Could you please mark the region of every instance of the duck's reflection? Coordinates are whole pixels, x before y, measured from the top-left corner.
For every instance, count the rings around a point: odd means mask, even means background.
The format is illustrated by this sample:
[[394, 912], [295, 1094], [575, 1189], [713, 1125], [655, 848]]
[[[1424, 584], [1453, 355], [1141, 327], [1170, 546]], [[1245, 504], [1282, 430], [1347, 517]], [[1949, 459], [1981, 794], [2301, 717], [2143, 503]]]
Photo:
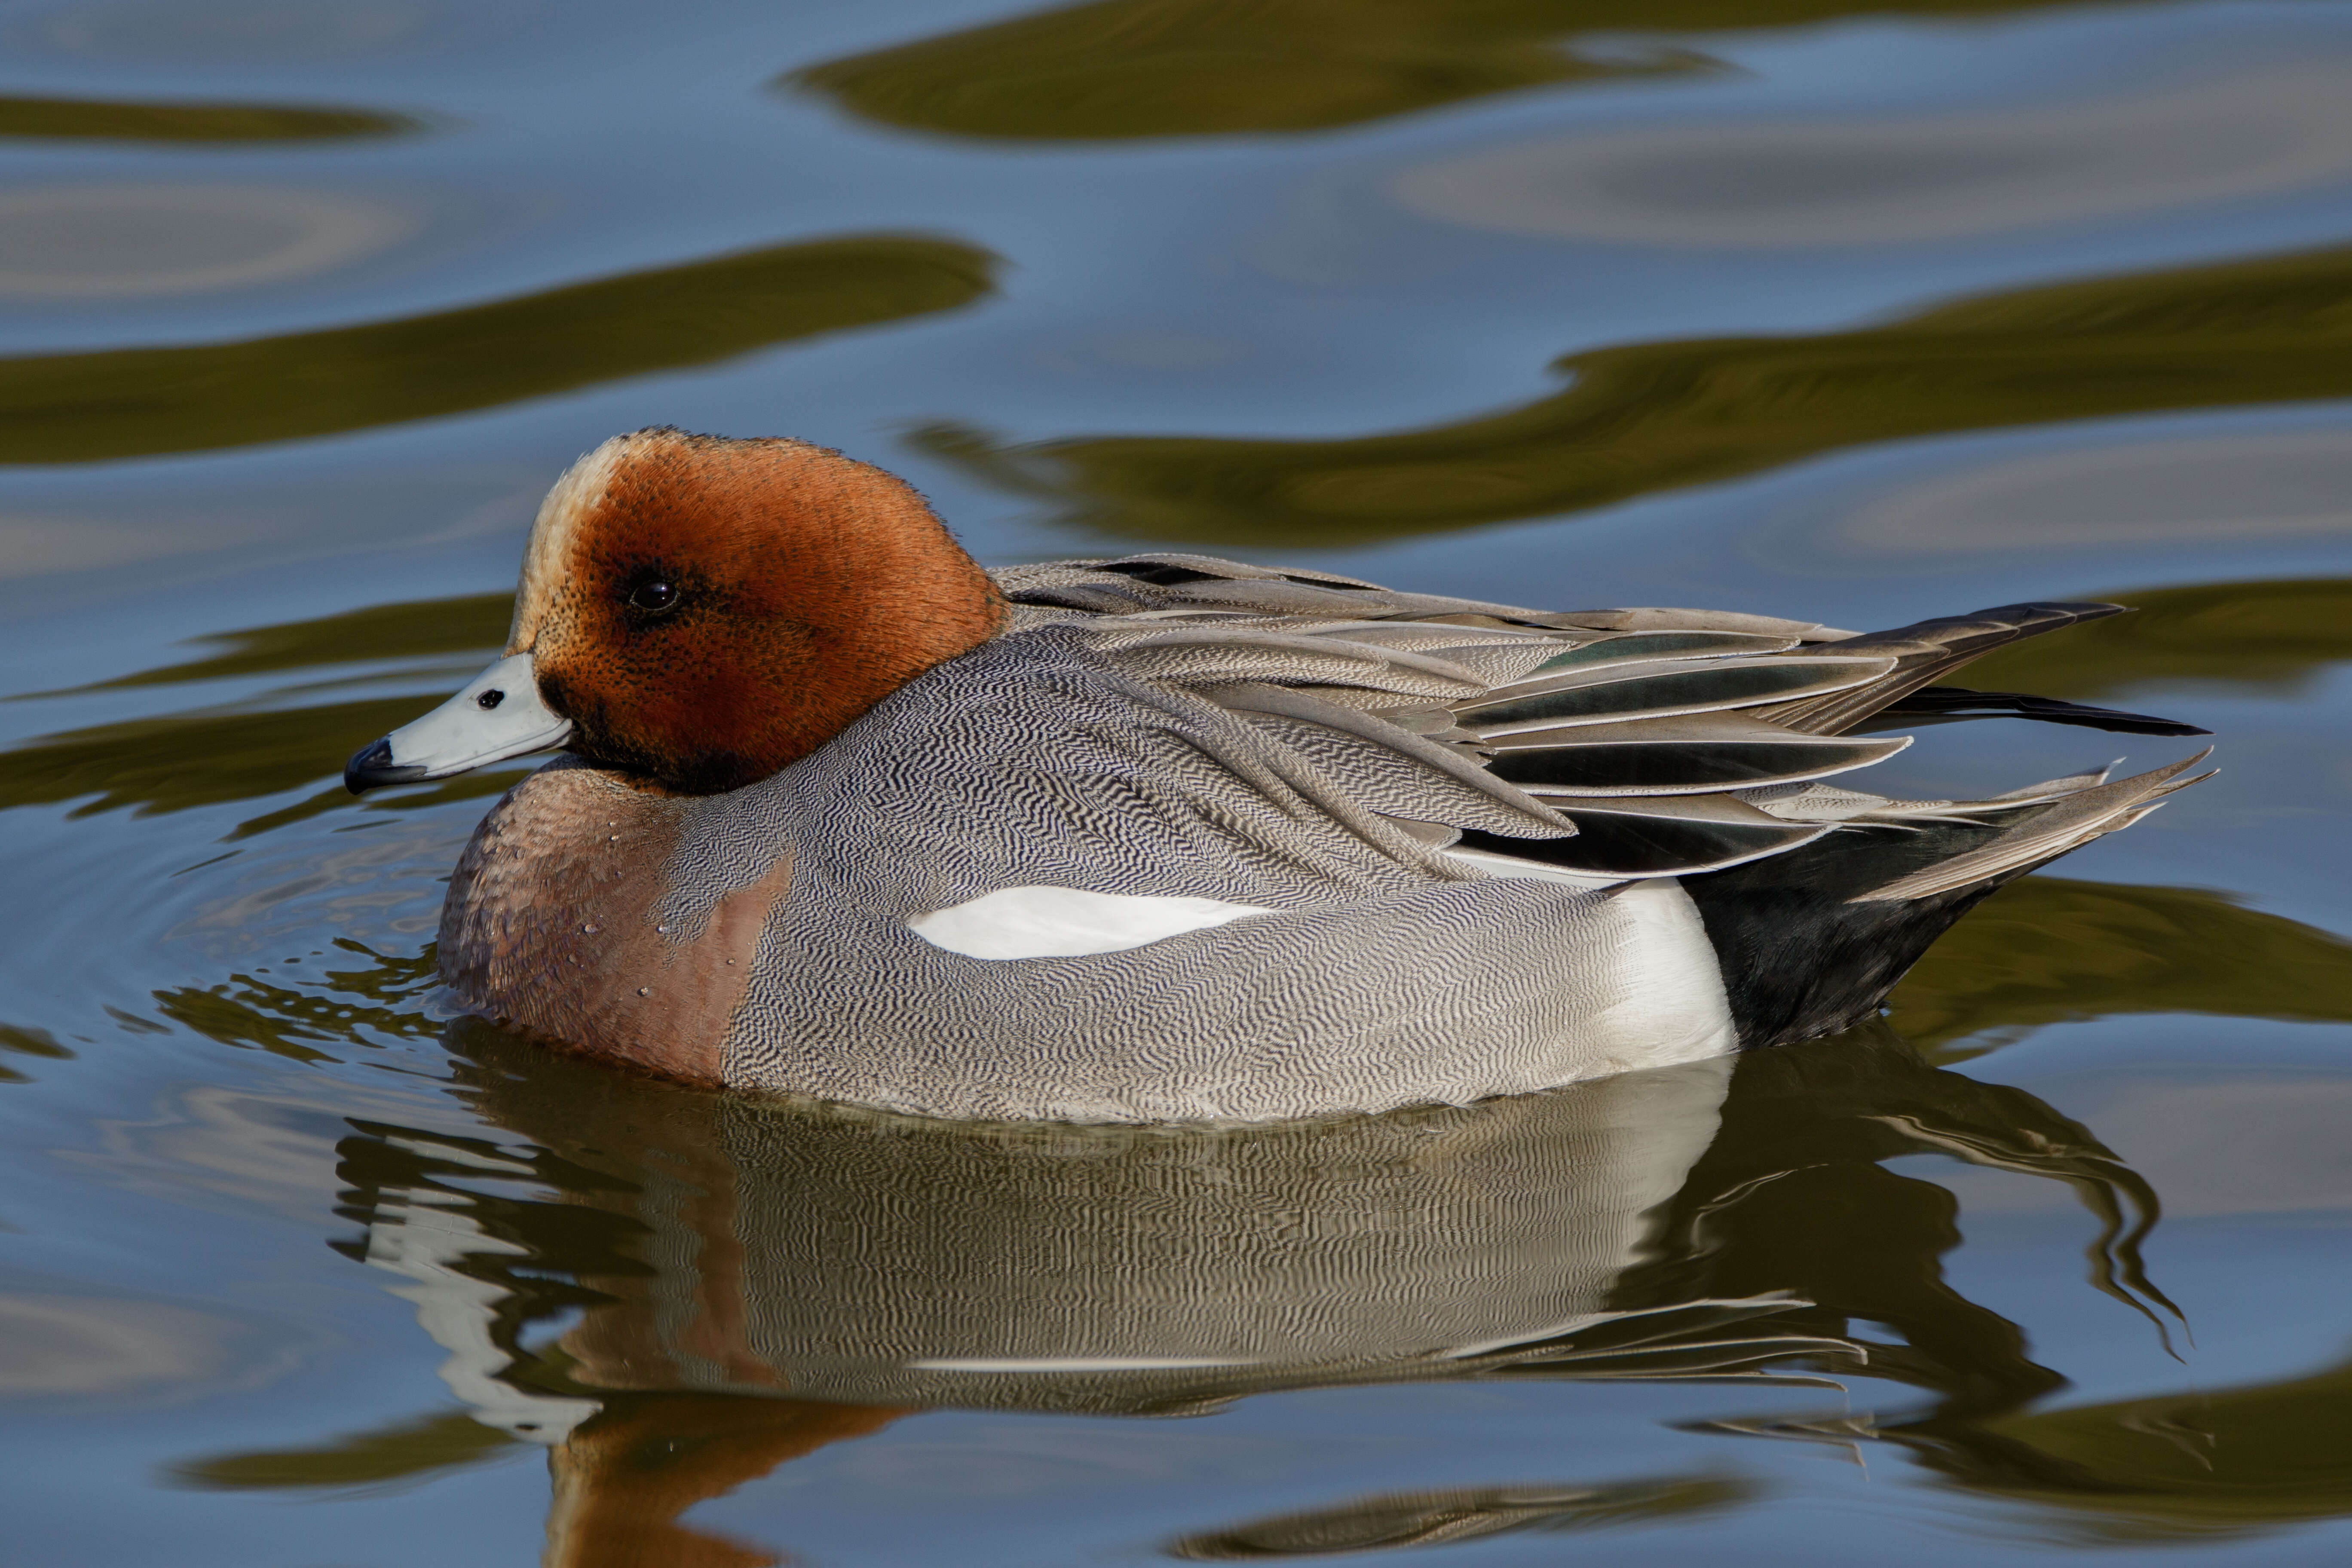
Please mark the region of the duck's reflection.
[[[1947, 1285], [1939, 1256], [1959, 1241], [1948, 1192], [1884, 1169], [1889, 1156], [1931, 1151], [2072, 1183], [2105, 1221], [2093, 1279], [2137, 1305], [2152, 1300], [2132, 1247], [2155, 1211], [2148, 1191], [2087, 1132], [2029, 1095], [1933, 1068], [1886, 1031], [1600, 1081], [1526, 1099], [1318, 1123], [1216, 1130], [954, 1126], [673, 1088], [551, 1056], [469, 1025], [457, 1037], [466, 1090], [509, 1143], [367, 1125], [341, 1146], [366, 1260], [393, 1271], [449, 1358], [442, 1375], [480, 1420], [551, 1447], [551, 1562], [744, 1563], [759, 1558], [674, 1523], [682, 1510], [813, 1449], [930, 1406], [1115, 1415], [1192, 1413], [1257, 1391], [1403, 1380], [1559, 1378], [1824, 1379], [1864, 1370], [1933, 1392], [1935, 1421], [1966, 1426], [2012, 1413], [2063, 1380], [2028, 1359], [2021, 1329]], [[1616, 1517], [1614, 1502], [1567, 1482], [1471, 1510], [1498, 1530]], [[1409, 1499], [1364, 1499], [1299, 1528], [1390, 1532]], [[1451, 1521], [1428, 1539], [1451, 1539], [1468, 1493], [1417, 1500]], [[1869, 1343], [1854, 1322], [1892, 1327], [1890, 1342]], [[1682, 1497], [1698, 1479], [1665, 1478], [1660, 1496]], [[541, 1342], [533, 1321], [570, 1321]]]
[[1729, 1060], [1607, 1079], [1553, 1095], [1381, 1117], [1221, 1130], [954, 1125], [653, 1088], [592, 1068], [510, 1060], [490, 1045], [478, 1077], [482, 1113], [605, 1182], [566, 1182], [572, 1206], [614, 1218], [635, 1232], [631, 1266], [531, 1250], [606, 1300], [561, 1341], [581, 1388], [782, 1394], [871, 1406], [954, 1406], [1113, 1414], [1176, 1412], [1266, 1389], [1474, 1374], [1573, 1361], [1596, 1333], [1647, 1343], [1664, 1320], [1737, 1367], [1759, 1352], [1725, 1325], [1786, 1309], [1780, 1290], [1722, 1301], [1703, 1288], [1622, 1310], [1613, 1297], [1626, 1271], [1654, 1261], [1666, 1207], [1719, 1131]]

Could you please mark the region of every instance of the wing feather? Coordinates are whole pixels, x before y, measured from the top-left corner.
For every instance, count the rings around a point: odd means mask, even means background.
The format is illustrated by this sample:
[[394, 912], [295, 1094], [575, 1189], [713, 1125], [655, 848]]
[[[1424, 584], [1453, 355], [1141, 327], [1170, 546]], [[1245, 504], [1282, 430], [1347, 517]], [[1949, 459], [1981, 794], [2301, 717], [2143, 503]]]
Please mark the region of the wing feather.
[[1623, 668], [1604, 666], [1489, 690], [1483, 697], [1457, 705], [1465, 726], [1484, 741], [1557, 726], [1674, 716], [1759, 706], [1843, 690], [1878, 679], [1894, 667], [1891, 659], [1776, 656], [1772, 657], [1645, 663]]
[[[2014, 694], [1962, 692], [1930, 684], [1970, 658], [2024, 637], [2118, 612], [2105, 604], [2026, 603], [1864, 635], [1774, 616], [1672, 608], [1554, 612], [1394, 591], [1352, 578], [1161, 552], [1003, 570], [997, 579], [1027, 620], [1076, 624], [1122, 669], [1217, 704], [1273, 736], [1367, 810], [1413, 825], [1433, 843], [1462, 832], [1447, 854], [1465, 868], [1601, 886], [1626, 879], [1714, 872], [1801, 848], [1834, 832], [1886, 840], [1889, 881], [1830, 896], [1859, 902], [1927, 899], [2010, 875], [2140, 817], [2185, 784], [2195, 760], [2110, 784], [2104, 773], [2058, 780], [1983, 802], [1903, 801], [1819, 782], [1877, 763], [1911, 743], [1906, 735], [1870, 740], [1856, 731], [1994, 712], [2170, 733], [2190, 727]], [[1833, 855], [1838, 838], [1800, 859]]]
[[1623, 723], [1580, 725], [1501, 737], [1490, 743], [1492, 771], [1536, 795], [1676, 795], [1752, 788], [1814, 780], [1873, 764], [1910, 745], [1909, 738], [1863, 740], [1811, 736], [1730, 711]]
[[[1571, 819], [1496, 776], [1483, 766], [1434, 742], [1363, 712], [1322, 700], [1305, 692], [1261, 683], [1238, 683], [1216, 688], [1204, 694], [1227, 709], [1247, 714], [1261, 714], [1323, 727], [1411, 758], [1433, 772], [1511, 807], [1525, 821], [1519, 831], [1573, 836], [1579, 829]], [[1391, 813], [1440, 821], [1444, 818], [1423, 812]]]

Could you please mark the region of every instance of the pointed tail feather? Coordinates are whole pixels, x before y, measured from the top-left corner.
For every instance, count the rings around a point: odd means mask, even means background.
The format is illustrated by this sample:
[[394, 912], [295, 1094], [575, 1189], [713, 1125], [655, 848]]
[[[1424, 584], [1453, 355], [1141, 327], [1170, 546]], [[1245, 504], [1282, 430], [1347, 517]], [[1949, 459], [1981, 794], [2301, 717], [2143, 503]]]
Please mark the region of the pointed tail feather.
[[1912, 900], [1964, 889], [1976, 883], [2031, 869], [2105, 834], [2131, 825], [2161, 805], [2164, 797], [2212, 773], [2182, 776], [2212, 753], [2210, 747], [2194, 756], [2143, 774], [2080, 790], [1998, 831], [1981, 846], [1849, 897], [1848, 903]]
[[1993, 717], [2013, 717], [2116, 732], [2168, 736], [2189, 736], [2211, 733], [2207, 730], [2179, 721], [2023, 693], [1988, 691], [1933, 684], [1904, 695], [1845, 732], [1915, 728], [1921, 724]]
[[[1753, 715], [1803, 732], [1843, 734], [1935, 684], [1940, 677], [1998, 647], [2080, 623], [2124, 613], [2126, 606], [2102, 603], [2034, 602], [1992, 608], [1824, 643], [1812, 651], [1892, 657], [1896, 664], [1887, 674], [1861, 686], [1752, 710]], [[2016, 709], [2000, 710], [2063, 722], [2085, 722], [2085, 718]], [[1916, 713], [1958, 717], [1939, 707], [1931, 697]]]

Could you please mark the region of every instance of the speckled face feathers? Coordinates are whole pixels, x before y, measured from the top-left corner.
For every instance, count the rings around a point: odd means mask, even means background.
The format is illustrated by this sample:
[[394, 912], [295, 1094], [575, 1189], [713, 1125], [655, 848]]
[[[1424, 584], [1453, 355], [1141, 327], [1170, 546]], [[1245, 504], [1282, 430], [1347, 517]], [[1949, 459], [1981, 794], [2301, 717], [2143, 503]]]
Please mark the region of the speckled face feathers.
[[911, 677], [993, 636], [1003, 616], [1001, 596], [914, 490], [890, 475], [823, 448], [787, 439], [726, 439], [656, 427], [614, 438], [583, 458], [553, 487], [532, 530], [508, 652], [532, 654], [541, 696], [576, 726], [571, 750], [679, 794], [706, 795], [739, 788], [811, 752]]

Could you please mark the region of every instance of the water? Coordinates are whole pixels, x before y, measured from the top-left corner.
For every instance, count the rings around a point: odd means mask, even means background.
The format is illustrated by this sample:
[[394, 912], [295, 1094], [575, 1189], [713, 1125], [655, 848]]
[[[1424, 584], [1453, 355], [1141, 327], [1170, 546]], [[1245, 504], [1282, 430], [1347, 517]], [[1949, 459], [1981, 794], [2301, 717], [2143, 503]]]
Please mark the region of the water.
[[[1026, 14], [960, 0], [864, 6], [343, 0], [30, 0], [0, 17], [0, 805], [9, 872], [0, 1004], [0, 1408], [9, 1563], [1078, 1563], [1397, 1549], [1458, 1563], [2026, 1563], [2089, 1554], [2316, 1564], [2352, 1554], [2352, 1032], [2346, 802], [2352, 745], [2352, 5], [2108, 5], [1119, 0]], [[351, 801], [341, 759], [469, 675], [499, 640], [521, 531], [551, 476], [604, 435], [646, 424], [815, 438], [910, 475], [991, 564], [1164, 542], [1524, 604], [1716, 604], [1866, 627], [2017, 598], [2116, 595], [2144, 612], [1999, 657], [1976, 680], [2159, 710], [2216, 730], [2226, 771], [2146, 823], [1998, 896], [1929, 954], [1880, 1026], [1837, 1040], [1510, 1105], [1255, 1134], [945, 1133], [909, 1123], [734, 1104], [548, 1058], [436, 1006], [428, 952], [443, 874], [503, 773]], [[1984, 724], [1931, 733], [1899, 765], [1920, 794], [2000, 788], [2172, 742]]]

